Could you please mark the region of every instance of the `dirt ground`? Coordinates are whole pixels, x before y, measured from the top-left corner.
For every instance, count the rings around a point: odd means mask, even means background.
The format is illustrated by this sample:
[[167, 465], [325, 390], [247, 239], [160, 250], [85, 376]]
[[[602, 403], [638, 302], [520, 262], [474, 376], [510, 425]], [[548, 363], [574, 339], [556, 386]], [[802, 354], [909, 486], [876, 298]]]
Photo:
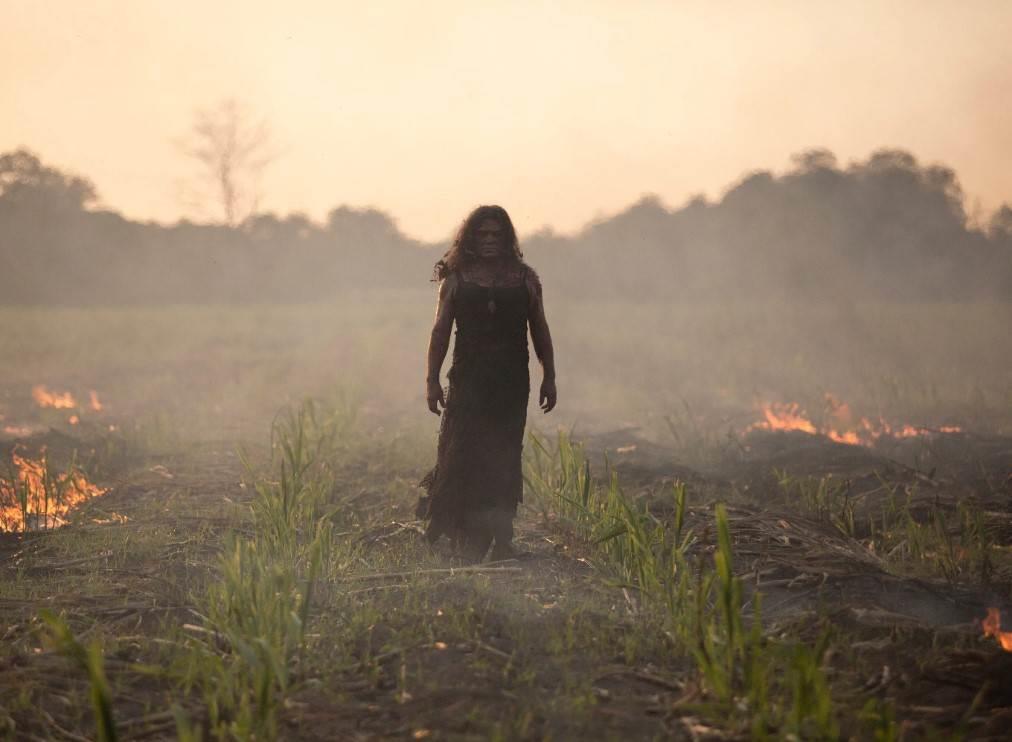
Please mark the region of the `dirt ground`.
[[[685, 563], [695, 579], [713, 574], [720, 548], [715, 505], [726, 508], [742, 624], [771, 659], [769, 715], [759, 723], [747, 681], [722, 700], [695, 647], [678, 638], [645, 594], [565, 512], [559, 469], [548, 492], [528, 485], [517, 523], [518, 560], [466, 565], [444, 544], [428, 547], [413, 516], [419, 478], [432, 463], [436, 427], [413, 384], [426, 329], [414, 296], [366, 307], [144, 310], [135, 316], [116, 310], [1, 313], [0, 480], [16, 482], [15, 457], [49, 461], [52, 483], [73, 468], [106, 491], [65, 515], [63, 527], [0, 534], [0, 733], [10, 739], [53, 740], [110, 739], [101, 722], [104, 707], [119, 739], [778, 739], [1005, 739], [1012, 725], [1011, 656], [981, 623], [996, 609], [1012, 632], [1012, 430], [1006, 331], [982, 323], [990, 308], [868, 311], [854, 337], [879, 332], [866, 347], [905, 349], [897, 358], [857, 353], [827, 333], [836, 315], [804, 312], [814, 343], [798, 350], [796, 335], [734, 336], [753, 314], [716, 308], [670, 313], [672, 343], [622, 331], [608, 306], [570, 312], [559, 333], [561, 417], [530, 417], [530, 427], [550, 451], [566, 436], [586, 458], [595, 493], [607, 491], [612, 476], [630, 508], [667, 531], [679, 518], [671, 492], [685, 486]], [[293, 558], [259, 574], [246, 562], [274, 541], [264, 514], [293, 473], [278, 468], [277, 411], [315, 396], [322, 414], [348, 420], [321, 457], [327, 483], [314, 512], [330, 526], [321, 567], [306, 599], [309, 521], [292, 521]], [[821, 434], [760, 429], [754, 400], [797, 401], [822, 430], [826, 384], [866, 414], [916, 426], [916, 436], [881, 436], [867, 446], [838, 443]], [[74, 392], [74, 408], [40, 407], [32, 393], [43, 382], [52, 393]], [[634, 304], [625, 314], [650, 327], [659, 308]], [[959, 349], [922, 364], [919, 353], [934, 342]], [[271, 622], [263, 614], [286, 589], [295, 596]], [[721, 613], [713, 595], [697, 607], [704, 619]], [[257, 642], [259, 621], [276, 634]], [[825, 710], [819, 731], [808, 722]]]
[[[631, 597], [595, 567], [592, 550], [529, 502], [517, 523], [522, 559], [497, 564], [461, 565], [446, 546], [425, 546], [410, 513], [422, 457], [375, 438], [340, 465], [341, 480], [359, 512], [359, 528], [342, 537], [358, 541], [357, 562], [339, 580], [323, 585], [297, 682], [284, 702], [279, 735], [292, 739], [449, 738], [636, 738], [713, 739], [742, 735], [706, 713], [690, 660], [671, 655], [640, 621]], [[1009, 614], [1012, 439], [956, 434], [931, 442], [938, 463], [931, 477], [902, 463], [904, 450], [883, 453], [798, 433], [753, 433], [734, 456], [707, 472], [676, 464], [671, 452], [626, 430], [586, 438], [587, 457], [599, 467], [607, 452], [630, 497], [649, 502], [663, 515], [663, 491], [674, 481], [686, 481], [699, 496], [687, 515], [702, 533], [696, 552], [712, 552], [710, 501], [728, 502], [737, 572], [750, 594], [761, 591], [766, 632], [810, 636], [830, 628], [835, 638], [826, 663], [845, 733], [861, 739], [856, 713], [870, 699], [888, 700], [903, 738], [926, 738], [935, 732], [975, 738], [1002, 738], [1012, 715], [1007, 679], [1012, 657], [982, 635], [980, 621], [991, 606]], [[101, 638], [121, 738], [174, 738], [178, 731], [172, 705], [186, 705], [199, 720], [199, 702], [173, 681], [173, 646], [199, 623], [194, 612], [228, 532], [242, 531], [251, 494], [237, 450], [224, 441], [136, 459], [129, 451], [109, 454], [101, 483], [110, 491], [86, 504], [64, 529], [0, 537], [3, 645], [0, 699], [9, 737], [29, 739], [81, 739], [93, 735], [87, 676], [42, 640], [39, 610], [63, 614], [80, 640]], [[882, 506], [885, 491], [909, 492], [908, 508], [953, 509], [972, 492], [986, 520], [993, 563], [986, 574], [941, 575], [925, 565], [904, 566], [869, 550], [867, 536], [850, 537], [790, 499], [769, 472], [783, 470], [845, 480], [861, 521]], [[45, 445], [54, 457], [90, 444], [66, 434], [46, 433], [4, 445], [26, 451]]]

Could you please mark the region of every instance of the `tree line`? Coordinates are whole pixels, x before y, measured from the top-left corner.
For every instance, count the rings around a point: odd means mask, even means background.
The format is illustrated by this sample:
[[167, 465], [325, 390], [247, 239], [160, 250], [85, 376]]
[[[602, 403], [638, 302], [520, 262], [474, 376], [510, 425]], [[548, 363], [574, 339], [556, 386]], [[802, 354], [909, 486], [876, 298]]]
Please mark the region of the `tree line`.
[[[812, 150], [797, 155], [786, 173], [754, 172], [741, 179], [716, 201], [699, 197], [672, 209], [651, 196], [570, 236], [543, 232], [524, 238], [521, 247], [555, 296], [578, 300], [717, 301], [764, 298], [787, 301], [846, 300], [927, 301], [1009, 300], [1012, 296], [1012, 209], [1004, 205], [983, 225], [969, 218], [956, 174], [946, 167], [921, 165], [910, 153], [886, 149], [843, 168], [827, 150]], [[100, 206], [95, 186], [86, 178], [49, 167], [36, 154], [23, 149], [0, 154], [0, 305], [120, 305], [180, 303], [265, 303], [321, 301], [351, 290], [423, 288], [446, 244], [420, 242], [403, 234], [390, 216], [378, 210], [336, 207], [321, 224], [302, 215], [253, 214], [237, 225], [135, 222]]]

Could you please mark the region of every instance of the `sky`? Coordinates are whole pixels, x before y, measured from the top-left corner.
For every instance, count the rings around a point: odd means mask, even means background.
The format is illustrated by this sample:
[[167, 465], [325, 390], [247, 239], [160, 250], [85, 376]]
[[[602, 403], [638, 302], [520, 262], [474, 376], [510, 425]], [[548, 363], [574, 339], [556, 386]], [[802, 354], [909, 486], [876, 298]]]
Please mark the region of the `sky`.
[[923, 161], [955, 168], [974, 214], [983, 215], [1012, 198], [1012, 0], [935, 0], [704, 2], [599, 1], [409, 2], [142, 0], [0, 0], [0, 152], [27, 146], [53, 166], [85, 175], [95, 183], [104, 205], [134, 219], [163, 221], [214, 216], [191, 199], [197, 168], [180, 150], [198, 112], [232, 98], [269, 127], [274, 158], [264, 175], [262, 209], [323, 219], [335, 205], [373, 206], [389, 213], [407, 235], [426, 240], [446, 239], [473, 205], [496, 202], [507, 208], [522, 235], [548, 228], [565, 234], [622, 209], [649, 193], [676, 207], [699, 193], [714, 199], [745, 174], [758, 169], [786, 170], [792, 154], [814, 147], [829, 147], [845, 164], [886, 146], [907, 149]]

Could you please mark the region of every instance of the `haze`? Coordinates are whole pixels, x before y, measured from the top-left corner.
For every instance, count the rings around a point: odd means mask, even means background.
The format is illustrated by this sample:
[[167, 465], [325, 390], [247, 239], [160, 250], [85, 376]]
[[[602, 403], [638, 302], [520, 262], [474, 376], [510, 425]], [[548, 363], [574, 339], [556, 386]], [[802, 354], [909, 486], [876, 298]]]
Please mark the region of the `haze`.
[[1012, 192], [1012, 145], [1012, 4], [1004, 2], [778, 3], [381, 3], [345, 2], [235, 3], [77, 2], [4, 0], [0, 25], [0, 86], [6, 114], [0, 118], [0, 151], [25, 146], [44, 154], [49, 163], [93, 178], [106, 206], [135, 219], [209, 218], [185, 209], [178, 185], [192, 170], [173, 143], [193, 122], [194, 110], [236, 97], [268, 120], [281, 154], [266, 176], [264, 208], [282, 213], [299, 211], [319, 219], [336, 204], [373, 205], [393, 214], [403, 232], [421, 239], [444, 239], [475, 202], [500, 202], [509, 208], [522, 233], [548, 226], [566, 233], [653, 192], [674, 206], [699, 193], [715, 196], [744, 173], [757, 168], [785, 169], [791, 152], [822, 145], [847, 162], [884, 146], [900, 146], [927, 162], [942, 162], [958, 171], [974, 216], [985, 216]]

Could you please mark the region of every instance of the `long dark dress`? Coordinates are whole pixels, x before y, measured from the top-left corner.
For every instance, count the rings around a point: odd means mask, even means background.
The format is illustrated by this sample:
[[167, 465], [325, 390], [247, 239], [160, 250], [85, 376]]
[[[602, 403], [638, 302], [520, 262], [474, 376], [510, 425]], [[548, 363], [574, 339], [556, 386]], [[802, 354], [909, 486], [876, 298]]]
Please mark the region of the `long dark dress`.
[[454, 299], [456, 334], [446, 404], [441, 418], [436, 465], [421, 482], [428, 492], [419, 502], [419, 516], [428, 519], [427, 536], [431, 542], [445, 534], [471, 557], [481, 559], [494, 539], [498, 546], [507, 547], [512, 537], [512, 524], [523, 489], [521, 456], [530, 387], [527, 335], [529, 296], [525, 269], [518, 286], [488, 288], [466, 280], [459, 273]]

